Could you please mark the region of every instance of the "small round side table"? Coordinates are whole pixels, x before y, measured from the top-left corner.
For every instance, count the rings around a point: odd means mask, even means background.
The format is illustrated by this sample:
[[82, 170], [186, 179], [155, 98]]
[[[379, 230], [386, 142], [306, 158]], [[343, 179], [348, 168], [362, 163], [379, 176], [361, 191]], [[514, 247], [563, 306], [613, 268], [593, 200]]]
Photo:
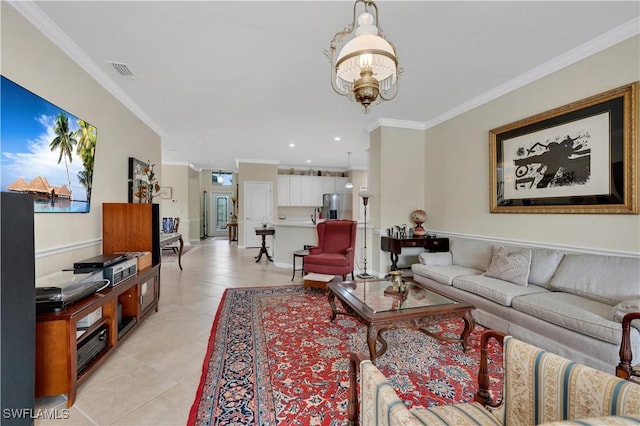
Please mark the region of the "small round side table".
[[[302, 272], [302, 276], [304, 276], [304, 257], [308, 255], [309, 254], [309, 250], [304, 249], [306, 250], [297, 250], [293, 252], [293, 272], [291, 281], [293, 281], [295, 277], [295, 273], [297, 270], [301, 270]], [[302, 267], [301, 269], [296, 269], [296, 258], [299, 258], [298, 257], [302, 258]]]

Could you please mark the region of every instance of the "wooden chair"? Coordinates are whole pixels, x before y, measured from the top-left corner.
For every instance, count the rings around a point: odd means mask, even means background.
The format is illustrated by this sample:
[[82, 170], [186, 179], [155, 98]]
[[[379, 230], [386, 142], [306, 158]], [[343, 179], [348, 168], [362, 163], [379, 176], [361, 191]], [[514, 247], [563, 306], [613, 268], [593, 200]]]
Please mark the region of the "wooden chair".
[[[173, 227], [170, 231], [170, 233], [177, 233], [179, 227], [180, 219], [179, 217], [175, 217], [174, 219], [173, 217]], [[171, 244], [163, 247], [162, 249], [165, 250], [171, 250], [175, 253], [178, 253], [179, 247], [176, 242]]]
[[640, 320], [640, 312], [630, 312], [625, 315], [622, 320], [622, 336], [620, 349], [619, 353], [620, 361], [616, 369], [616, 374], [618, 377], [640, 383], [640, 364], [635, 366], [631, 365], [633, 358], [631, 346], [631, 322], [634, 320]]

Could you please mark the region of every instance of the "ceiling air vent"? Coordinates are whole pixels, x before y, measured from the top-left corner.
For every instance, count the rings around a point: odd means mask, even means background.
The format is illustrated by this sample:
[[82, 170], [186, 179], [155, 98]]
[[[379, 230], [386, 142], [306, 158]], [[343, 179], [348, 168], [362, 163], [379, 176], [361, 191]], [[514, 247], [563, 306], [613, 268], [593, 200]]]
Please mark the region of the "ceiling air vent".
[[116, 62], [110, 61], [105, 61], [110, 64], [111, 64], [116, 71], [121, 77], [131, 79], [135, 79], [136, 77], [135, 76], [127, 64], [123, 63]]

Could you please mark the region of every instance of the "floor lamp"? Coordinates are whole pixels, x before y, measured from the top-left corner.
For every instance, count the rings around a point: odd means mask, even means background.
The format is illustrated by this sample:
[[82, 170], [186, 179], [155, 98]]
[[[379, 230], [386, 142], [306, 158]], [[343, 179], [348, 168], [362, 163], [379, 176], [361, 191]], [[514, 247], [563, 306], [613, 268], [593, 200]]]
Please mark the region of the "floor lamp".
[[360, 191], [358, 195], [362, 198], [364, 207], [364, 255], [363, 259], [364, 265], [363, 273], [357, 275], [358, 278], [365, 279], [370, 279], [376, 277], [367, 273], [367, 211], [368, 201], [373, 195], [367, 191]]

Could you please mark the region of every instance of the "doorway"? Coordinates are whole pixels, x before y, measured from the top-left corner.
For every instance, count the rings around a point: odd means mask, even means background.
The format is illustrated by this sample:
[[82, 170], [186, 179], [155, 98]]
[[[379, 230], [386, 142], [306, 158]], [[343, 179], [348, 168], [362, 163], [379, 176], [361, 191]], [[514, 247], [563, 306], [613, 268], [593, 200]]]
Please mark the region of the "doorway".
[[272, 182], [245, 182], [244, 187], [244, 237], [245, 247], [258, 247], [262, 245], [262, 240], [260, 236], [256, 235], [255, 228], [262, 226], [263, 222], [271, 224], [272, 220]]
[[231, 192], [213, 192], [212, 190], [210, 200], [209, 235], [212, 236], [228, 236], [227, 223], [231, 220], [232, 210]]

